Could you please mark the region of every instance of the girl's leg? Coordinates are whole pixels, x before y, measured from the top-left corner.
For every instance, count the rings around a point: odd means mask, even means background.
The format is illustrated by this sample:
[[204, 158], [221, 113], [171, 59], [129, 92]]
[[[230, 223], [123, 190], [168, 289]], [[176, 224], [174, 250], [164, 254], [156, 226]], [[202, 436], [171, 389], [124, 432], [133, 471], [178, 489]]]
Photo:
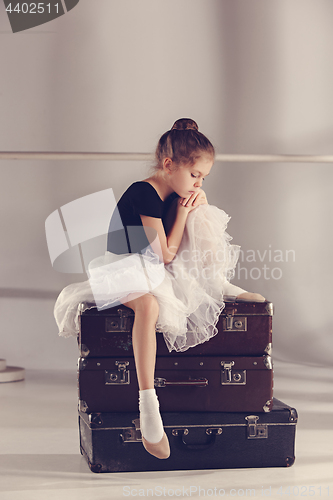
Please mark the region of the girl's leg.
[[168, 458], [170, 452], [168, 440], [163, 428], [163, 424], [159, 411], [159, 405], [154, 386], [154, 379], [156, 355], [156, 338], [155, 327], [159, 312], [158, 300], [152, 295], [148, 293], [138, 297], [137, 294], [132, 294], [122, 303], [134, 310], [135, 316], [132, 333], [133, 349], [134, 353], [139, 390], [140, 425], [144, 446], [148, 452], [159, 458]]
[[154, 389], [154, 378], [156, 354], [156, 338], [155, 327], [159, 312], [159, 307], [155, 296], [148, 293], [124, 304], [134, 310], [135, 316], [132, 333], [132, 338], [139, 390]]

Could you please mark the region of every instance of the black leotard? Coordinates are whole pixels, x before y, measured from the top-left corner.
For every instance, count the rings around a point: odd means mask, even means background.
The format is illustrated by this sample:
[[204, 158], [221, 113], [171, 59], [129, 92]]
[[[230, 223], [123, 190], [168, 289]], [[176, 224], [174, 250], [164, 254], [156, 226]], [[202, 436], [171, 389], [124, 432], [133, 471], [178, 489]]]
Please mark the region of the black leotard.
[[[132, 184], [124, 193], [118, 202], [110, 222], [108, 237], [107, 250], [115, 254], [134, 253], [140, 252], [149, 245], [141, 220], [140, 215], [144, 215], [161, 219], [165, 228], [165, 219], [169, 209], [174, 199], [178, 197], [177, 193], [173, 193], [163, 202], [154, 187], [149, 183], [145, 181], [139, 181]], [[136, 228], [128, 230], [129, 226]]]

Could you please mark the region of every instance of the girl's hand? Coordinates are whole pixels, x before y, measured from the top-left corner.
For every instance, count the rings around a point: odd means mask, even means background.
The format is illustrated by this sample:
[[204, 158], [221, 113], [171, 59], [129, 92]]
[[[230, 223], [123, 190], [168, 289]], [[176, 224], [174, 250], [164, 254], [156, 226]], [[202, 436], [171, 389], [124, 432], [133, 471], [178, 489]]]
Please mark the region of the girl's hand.
[[195, 193], [191, 194], [189, 198], [180, 198], [178, 207], [184, 207], [188, 213], [198, 206], [204, 204], [208, 204], [205, 192], [201, 189], [199, 189], [199, 191]]

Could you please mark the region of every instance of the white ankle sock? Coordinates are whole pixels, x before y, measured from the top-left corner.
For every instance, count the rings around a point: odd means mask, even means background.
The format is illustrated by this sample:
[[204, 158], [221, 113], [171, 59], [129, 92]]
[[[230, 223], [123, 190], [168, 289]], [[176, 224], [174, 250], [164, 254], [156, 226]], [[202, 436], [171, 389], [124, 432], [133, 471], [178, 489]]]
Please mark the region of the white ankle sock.
[[159, 408], [159, 404], [155, 389], [148, 389], [146, 390], [140, 390], [139, 393], [140, 426], [141, 432], [143, 436], [148, 442], [153, 443], [157, 443], [162, 439], [164, 431], [163, 427], [163, 423], [160, 415]]

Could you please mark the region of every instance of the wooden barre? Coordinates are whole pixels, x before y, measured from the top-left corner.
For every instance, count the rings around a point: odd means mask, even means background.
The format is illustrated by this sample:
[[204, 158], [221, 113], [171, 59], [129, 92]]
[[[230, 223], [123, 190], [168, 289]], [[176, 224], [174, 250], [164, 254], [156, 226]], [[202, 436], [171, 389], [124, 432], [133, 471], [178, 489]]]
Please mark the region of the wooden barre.
[[[0, 153], [0, 160], [77, 160], [112, 161], [150, 161], [154, 160], [154, 155], [147, 153], [115, 153], [93, 152], [26, 152], [4, 151]], [[321, 163], [333, 163], [333, 155], [286, 155], [282, 154], [278, 155], [268, 154], [264, 155], [248, 154], [216, 154], [215, 161], [222, 162], [276, 162], [280, 163], [284, 162]]]

